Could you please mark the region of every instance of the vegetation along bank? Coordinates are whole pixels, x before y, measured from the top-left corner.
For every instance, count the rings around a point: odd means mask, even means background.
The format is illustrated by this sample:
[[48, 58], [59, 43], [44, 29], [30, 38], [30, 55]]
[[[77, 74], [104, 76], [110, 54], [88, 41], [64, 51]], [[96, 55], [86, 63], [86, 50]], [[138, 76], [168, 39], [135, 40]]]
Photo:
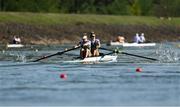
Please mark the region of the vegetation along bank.
[[101, 40], [101, 41], [105, 43], [116, 38], [118, 33], [125, 37], [127, 42], [131, 42], [135, 33], [145, 33], [145, 37], [150, 41], [156, 42], [171, 41], [180, 41], [180, 17], [173, 18], [175, 17], [158, 17], [136, 16], [127, 16], [105, 15], [91, 15], [87, 14], [83, 15], [79, 14], [68, 14], [48, 13], [44, 13], [12, 12], [0, 12], [0, 34], [1, 44], [5, 44], [11, 42], [14, 35], [20, 36], [24, 44], [58, 44], [69, 43], [73, 44], [78, 42], [81, 39], [82, 33], [94, 31]]

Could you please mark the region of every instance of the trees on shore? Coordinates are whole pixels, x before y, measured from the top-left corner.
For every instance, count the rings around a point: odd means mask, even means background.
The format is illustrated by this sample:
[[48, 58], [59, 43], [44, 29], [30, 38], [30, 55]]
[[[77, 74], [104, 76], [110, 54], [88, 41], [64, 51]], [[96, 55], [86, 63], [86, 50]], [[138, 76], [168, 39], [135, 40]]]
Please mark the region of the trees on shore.
[[174, 17], [180, 16], [180, 0], [0, 0], [0, 10], [3, 11], [9, 11], [28, 12], [48, 12], [65, 13], [92, 14], [104, 14], [123, 15], [129, 15], [148, 16], [158, 16], [169, 17], [176, 16]]

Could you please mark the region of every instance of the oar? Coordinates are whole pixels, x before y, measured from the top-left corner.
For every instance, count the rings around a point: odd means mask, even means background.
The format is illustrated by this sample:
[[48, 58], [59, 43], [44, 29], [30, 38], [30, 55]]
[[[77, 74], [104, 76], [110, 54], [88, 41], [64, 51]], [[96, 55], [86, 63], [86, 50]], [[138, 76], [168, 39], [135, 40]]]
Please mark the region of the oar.
[[151, 60], [158, 61], [158, 59], [151, 58], [143, 56], [132, 54], [124, 52], [121, 52], [121, 54], [123, 54], [133, 56], [143, 58]]
[[112, 55], [114, 53], [119, 53], [119, 52], [115, 50], [111, 52], [106, 54], [102, 53], [101, 53], [98, 55], [102, 57], [100, 58], [102, 58], [107, 55]]
[[61, 55], [65, 53], [66, 52], [77, 49], [80, 47], [76, 47], [74, 48], [68, 49], [64, 51], [55, 53], [56, 54], [50, 54], [52, 55], [45, 56], [41, 58], [37, 59], [31, 62], [36, 62], [50, 57], [57, 55]]
[[110, 49], [103, 48], [101, 47], [100, 49], [114, 52], [115, 53], [119, 53], [132, 56], [143, 58], [151, 60], [158, 61], [158, 59], [151, 58], [143, 56], [132, 54], [125, 52], [114, 51]]

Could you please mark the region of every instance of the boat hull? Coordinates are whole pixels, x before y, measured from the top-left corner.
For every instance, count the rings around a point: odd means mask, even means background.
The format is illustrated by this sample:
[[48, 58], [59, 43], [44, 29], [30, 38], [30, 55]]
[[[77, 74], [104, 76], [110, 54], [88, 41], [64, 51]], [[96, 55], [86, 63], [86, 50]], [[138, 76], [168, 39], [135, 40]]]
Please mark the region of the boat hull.
[[21, 48], [25, 46], [21, 44], [7, 44], [7, 48]]
[[106, 56], [93, 57], [89, 57], [84, 59], [80, 59], [69, 61], [63, 61], [66, 63], [90, 63], [103, 62], [116, 62], [117, 60], [117, 56], [113, 55], [104, 55]]
[[125, 43], [113, 42], [109, 42], [111, 43], [106, 44], [110, 46], [115, 46], [128, 47], [149, 47], [156, 46], [156, 43]]

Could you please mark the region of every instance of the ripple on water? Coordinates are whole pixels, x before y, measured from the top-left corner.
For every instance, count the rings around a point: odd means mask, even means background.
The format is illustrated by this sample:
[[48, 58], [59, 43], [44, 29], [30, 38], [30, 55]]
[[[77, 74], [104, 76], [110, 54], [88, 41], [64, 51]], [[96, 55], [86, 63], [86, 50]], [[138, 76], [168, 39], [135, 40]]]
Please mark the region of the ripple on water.
[[[11, 57], [7, 58], [5, 57], [0, 62], [0, 105], [67, 105], [71, 106], [76, 105], [80, 106], [85, 105], [89, 106], [94, 105], [98, 106], [127, 105], [136, 105], [151, 106], [155, 105], [178, 106], [180, 105], [180, 85], [180, 65], [179, 61], [172, 61], [168, 62], [158, 61], [150, 61], [145, 59], [124, 55], [119, 55], [118, 62], [112, 63], [84, 64], [67, 64], [56, 62], [59, 57], [55, 57], [49, 60], [42, 60], [45, 62], [38, 62], [34, 63], [18, 61]], [[158, 45], [156, 48], [150, 49], [146, 48], [146, 49], [141, 48], [135, 49], [124, 49], [126, 52], [154, 58], [159, 58], [159, 54], [164, 48], [159, 49]], [[47, 48], [43, 47], [38, 49], [40, 51], [36, 52], [30, 50], [22, 52], [28, 62], [28, 58], [32, 59], [32, 55], [36, 56], [34, 59], [41, 57], [44, 55], [49, 54], [55, 53], [61, 49], [65, 48]], [[59, 75], [65, 72], [67, 75], [67, 80], [59, 79]], [[137, 67], [142, 67], [142, 72], [136, 72]], [[172, 50], [177, 53], [180, 51], [173, 48]], [[179, 58], [179, 54], [177, 55], [171, 54]], [[3, 53], [0, 53], [0, 56], [3, 57]], [[75, 53], [79, 53], [78, 49]], [[157, 49], [159, 53], [155, 53]], [[60, 57], [68, 57], [63, 55]], [[165, 49], [169, 49], [169, 46]], [[52, 61], [55, 59], [55, 62]]]

